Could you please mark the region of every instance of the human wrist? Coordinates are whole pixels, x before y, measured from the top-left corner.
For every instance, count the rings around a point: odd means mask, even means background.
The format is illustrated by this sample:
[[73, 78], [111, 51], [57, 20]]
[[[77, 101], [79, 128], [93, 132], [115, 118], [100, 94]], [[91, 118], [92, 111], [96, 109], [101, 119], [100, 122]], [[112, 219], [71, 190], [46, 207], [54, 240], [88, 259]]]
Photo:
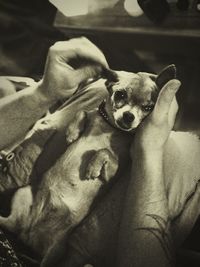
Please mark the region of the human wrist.
[[35, 91], [35, 95], [39, 97], [40, 99], [44, 104], [49, 106], [49, 107], [53, 105], [57, 100], [55, 96], [56, 95], [50, 94], [50, 93], [48, 89], [46, 87], [42, 79], [41, 81], [40, 81], [36, 84]]
[[162, 146], [157, 147], [155, 146], [146, 146], [139, 144], [141, 143], [135, 143], [135, 141], [131, 147], [131, 157], [133, 161], [136, 157], [142, 157], [144, 159], [158, 158], [162, 158], [163, 157], [164, 147]]
[[132, 156], [133, 167], [132, 170], [132, 176], [138, 181], [142, 179], [144, 181], [142, 182], [147, 182], [152, 186], [157, 187], [157, 186], [162, 184], [163, 182], [163, 151], [159, 149], [160, 150], [154, 150], [150, 151], [141, 149], [137, 148], [139, 149], [134, 150]]

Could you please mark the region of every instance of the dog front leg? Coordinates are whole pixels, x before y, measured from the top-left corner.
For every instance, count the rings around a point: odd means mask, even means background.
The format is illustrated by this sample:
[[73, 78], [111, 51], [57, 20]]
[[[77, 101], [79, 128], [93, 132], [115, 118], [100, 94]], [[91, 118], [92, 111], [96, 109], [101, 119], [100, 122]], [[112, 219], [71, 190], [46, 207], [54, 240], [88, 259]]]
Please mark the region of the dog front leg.
[[118, 167], [118, 161], [116, 157], [107, 149], [103, 149], [99, 150], [95, 153], [90, 161], [86, 170], [86, 179], [94, 179], [99, 178], [107, 182], [116, 174]]
[[17, 190], [13, 197], [11, 207], [11, 212], [9, 216], [8, 217], [4, 217], [0, 216], [0, 226], [12, 232], [17, 232], [18, 228], [23, 229], [24, 225], [26, 224], [29, 217], [30, 210], [33, 203], [32, 191], [30, 186], [26, 186]]
[[67, 144], [70, 144], [78, 139], [81, 134], [84, 130], [85, 129], [85, 125], [87, 117], [87, 113], [85, 111], [81, 111], [77, 113], [73, 119], [69, 124], [67, 129], [66, 130], [66, 140]]

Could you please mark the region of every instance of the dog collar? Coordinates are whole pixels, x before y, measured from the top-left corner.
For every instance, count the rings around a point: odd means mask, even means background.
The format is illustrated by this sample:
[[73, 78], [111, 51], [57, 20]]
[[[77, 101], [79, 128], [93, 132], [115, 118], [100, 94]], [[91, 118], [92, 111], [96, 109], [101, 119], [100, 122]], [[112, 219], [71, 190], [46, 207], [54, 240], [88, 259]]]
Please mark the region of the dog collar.
[[109, 119], [108, 115], [105, 108], [106, 101], [104, 99], [99, 106], [98, 110], [100, 115], [101, 115], [106, 122], [113, 127], [114, 127], [111, 123]]

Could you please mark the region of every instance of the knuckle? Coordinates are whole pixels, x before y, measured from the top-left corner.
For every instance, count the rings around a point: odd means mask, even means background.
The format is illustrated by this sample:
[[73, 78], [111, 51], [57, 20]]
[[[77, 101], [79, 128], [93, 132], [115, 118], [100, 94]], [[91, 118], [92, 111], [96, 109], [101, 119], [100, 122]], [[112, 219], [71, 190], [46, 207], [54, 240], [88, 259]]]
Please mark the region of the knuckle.
[[52, 48], [54, 50], [55, 49], [56, 50], [60, 48], [65, 42], [61, 41], [58, 41], [54, 43], [50, 48]]
[[55, 47], [55, 44], [54, 44], [50, 46], [49, 49], [50, 52], [54, 51]]
[[49, 51], [50, 53], [54, 53], [57, 49], [58, 45], [58, 42], [54, 43], [51, 47], [50, 45]]
[[86, 36], [81, 36], [80, 39], [84, 42], [88, 42], [89, 41], [88, 38], [84, 37]]

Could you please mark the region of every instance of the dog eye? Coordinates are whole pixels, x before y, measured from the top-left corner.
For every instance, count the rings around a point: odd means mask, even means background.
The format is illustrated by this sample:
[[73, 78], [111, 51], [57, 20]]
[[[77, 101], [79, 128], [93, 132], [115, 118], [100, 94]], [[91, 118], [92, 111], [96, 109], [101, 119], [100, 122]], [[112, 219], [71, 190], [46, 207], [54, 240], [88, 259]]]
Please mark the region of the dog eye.
[[143, 111], [148, 112], [152, 111], [154, 107], [154, 105], [145, 105], [143, 106], [142, 107]]
[[127, 94], [125, 90], [119, 90], [121, 91], [116, 91], [114, 97], [116, 102], [117, 101], [126, 100], [127, 98]]

